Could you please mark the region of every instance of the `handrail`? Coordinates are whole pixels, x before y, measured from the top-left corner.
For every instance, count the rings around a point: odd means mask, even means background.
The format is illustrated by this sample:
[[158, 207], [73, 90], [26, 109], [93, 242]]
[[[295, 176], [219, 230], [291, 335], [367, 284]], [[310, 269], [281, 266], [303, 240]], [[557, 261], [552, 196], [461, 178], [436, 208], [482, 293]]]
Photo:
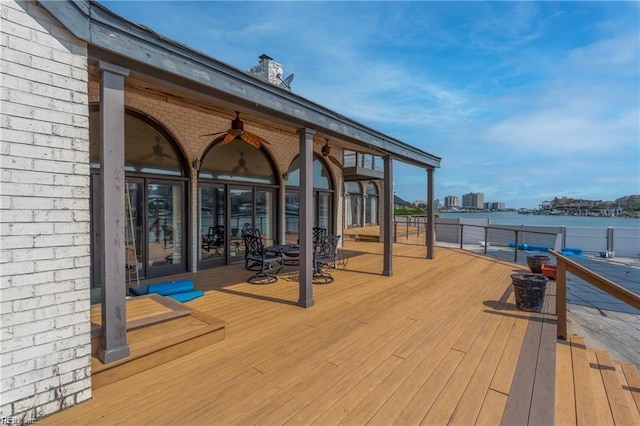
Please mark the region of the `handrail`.
[[548, 252], [556, 257], [556, 308], [558, 337], [567, 340], [566, 295], [566, 273], [569, 272], [575, 275], [619, 300], [637, 309], [640, 309], [640, 296], [618, 285], [604, 277], [575, 262], [566, 256], [553, 250]]

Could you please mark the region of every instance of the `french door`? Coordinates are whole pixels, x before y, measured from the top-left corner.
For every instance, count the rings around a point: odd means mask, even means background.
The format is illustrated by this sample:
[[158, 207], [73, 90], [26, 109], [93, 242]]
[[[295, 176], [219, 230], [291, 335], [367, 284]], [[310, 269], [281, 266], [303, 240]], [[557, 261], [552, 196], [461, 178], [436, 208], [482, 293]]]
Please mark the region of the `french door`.
[[244, 261], [244, 243], [242, 237], [242, 231], [259, 229], [262, 237], [267, 241], [274, 241], [276, 230], [276, 193], [274, 189], [246, 185], [206, 183], [201, 183], [199, 187], [199, 226], [201, 242], [199, 252], [199, 267], [211, 267]]
[[[136, 177], [128, 177], [125, 192], [125, 247], [126, 279], [130, 284], [139, 279], [157, 277], [186, 271], [186, 249], [187, 245], [186, 232], [186, 181], [181, 181]], [[92, 256], [91, 279], [92, 287], [97, 289], [102, 285], [100, 272], [102, 260], [101, 250], [103, 237], [99, 227], [102, 211], [100, 203], [100, 174], [92, 174], [91, 183], [91, 210]]]

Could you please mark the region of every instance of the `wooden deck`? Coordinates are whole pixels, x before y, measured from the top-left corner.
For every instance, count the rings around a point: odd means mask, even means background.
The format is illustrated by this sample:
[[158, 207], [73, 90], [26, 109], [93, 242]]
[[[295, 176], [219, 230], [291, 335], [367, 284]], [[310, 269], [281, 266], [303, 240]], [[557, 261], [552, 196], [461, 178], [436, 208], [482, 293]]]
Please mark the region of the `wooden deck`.
[[[44, 424], [310, 424], [383, 425], [444, 424], [501, 424], [506, 413], [526, 409], [526, 424], [544, 424], [560, 410], [562, 420], [575, 420], [576, 406], [585, 402], [554, 399], [555, 367], [555, 344], [548, 345], [549, 330], [554, 323], [552, 315], [530, 314], [515, 310], [509, 276], [523, 266], [452, 249], [436, 248], [436, 260], [425, 260], [424, 246], [394, 245], [393, 277], [382, 277], [382, 244], [347, 241], [340, 270], [333, 271], [335, 283], [314, 286], [315, 306], [306, 310], [296, 306], [298, 287], [294, 271], [271, 285], [253, 285], [243, 282], [251, 274], [238, 265], [181, 275], [193, 277], [207, 295], [186, 305], [227, 322], [225, 340], [138, 374], [94, 390], [92, 400], [40, 421]], [[632, 419], [640, 419], [635, 398], [640, 390], [630, 367], [617, 376], [628, 374], [627, 392], [615, 400]], [[557, 375], [564, 399], [574, 388], [564, 375]], [[612, 380], [603, 355], [603, 372]], [[593, 377], [587, 363], [586, 373], [574, 377]], [[613, 412], [603, 405], [598, 410]]]

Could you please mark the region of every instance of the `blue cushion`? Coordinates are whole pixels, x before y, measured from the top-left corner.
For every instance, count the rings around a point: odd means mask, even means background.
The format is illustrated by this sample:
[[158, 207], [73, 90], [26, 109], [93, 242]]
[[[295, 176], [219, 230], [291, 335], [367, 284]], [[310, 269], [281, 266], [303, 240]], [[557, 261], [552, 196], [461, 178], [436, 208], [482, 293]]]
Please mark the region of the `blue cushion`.
[[194, 290], [194, 283], [192, 279], [182, 279], [184, 280], [171, 281], [145, 285], [136, 286], [129, 288], [129, 293], [135, 296], [150, 294], [159, 294], [165, 296], [174, 294], [185, 293]]
[[200, 290], [195, 290], [189, 292], [169, 295], [168, 298], [169, 297], [179, 302], [186, 302], [203, 296], [204, 295], [204, 291]]
[[148, 289], [148, 293], [155, 293], [163, 295], [168, 295], [188, 292], [194, 289], [194, 284], [193, 280], [189, 279], [185, 279], [176, 281], [169, 282], [165, 282], [154, 284], [149, 284]]
[[129, 289], [129, 293], [134, 296], [139, 296], [148, 294], [148, 286], [146, 285], [141, 285], [139, 286], [130, 287]]

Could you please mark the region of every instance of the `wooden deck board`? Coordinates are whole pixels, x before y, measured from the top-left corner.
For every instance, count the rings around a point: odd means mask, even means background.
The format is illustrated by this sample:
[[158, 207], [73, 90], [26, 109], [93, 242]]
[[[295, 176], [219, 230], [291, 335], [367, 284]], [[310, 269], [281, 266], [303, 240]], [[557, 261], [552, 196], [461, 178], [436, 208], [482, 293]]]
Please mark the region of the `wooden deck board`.
[[628, 395], [624, 393], [621, 385], [612, 359], [609, 353], [597, 349], [595, 352], [607, 397], [613, 418], [615, 424], [622, 425], [626, 425], [637, 424], [637, 418], [633, 415], [632, 408], [635, 412], [635, 405], [634, 401], [627, 398]]
[[640, 375], [637, 369], [634, 364], [628, 363], [621, 363], [621, 369], [625, 377], [625, 380], [633, 398], [636, 405], [636, 410], [640, 417]]
[[596, 418], [598, 414], [596, 408], [598, 403], [594, 404], [594, 393], [592, 389], [593, 384], [591, 374], [586, 352], [586, 346], [583, 338], [573, 336], [570, 338], [572, 349], [572, 359], [576, 400], [576, 418], [578, 424], [588, 424]]
[[[225, 340], [94, 391], [92, 400], [40, 421], [44, 424], [312, 424], [428, 424], [461, 423], [496, 424], [502, 419], [521, 348], [530, 343], [525, 338], [531, 315], [515, 310], [509, 275], [522, 266], [446, 248], [436, 248], [436, 260], [426, 260], [424, 246], [394, 245], [394, 276], [382, 277], [382, 243], [347, 242], [343, 249], [348, 255], [346, 269], [331, 271], [336, 280], [330, 285], [313, 287], [315, 305], [308, 309], [297, 308], [298, 286], [293, 272], [271, 285], [259, 286], [243, 282], [251, 274], [238, 265], [192, 274], [180, 274], [174, 278], [193, 278], [197, 287], [207, 294], [186, 305], [227, 322]], [[543, 325], [537, 321], [538, 335], [544, 334]]]

